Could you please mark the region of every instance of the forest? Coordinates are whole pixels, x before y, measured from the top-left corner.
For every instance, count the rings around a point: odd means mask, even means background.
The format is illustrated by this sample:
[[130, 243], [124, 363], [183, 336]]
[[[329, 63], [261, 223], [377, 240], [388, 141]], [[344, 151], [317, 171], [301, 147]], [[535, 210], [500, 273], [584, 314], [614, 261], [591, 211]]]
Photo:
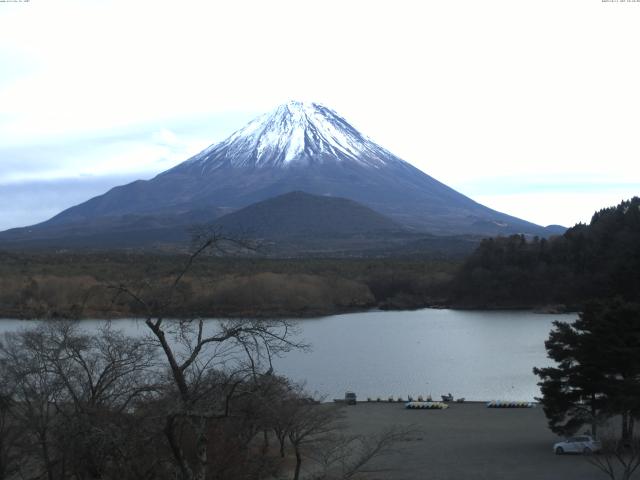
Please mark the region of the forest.
[[[196, 315], [238, 317], [304, 317], [377, 308], [417, 308], [445, 302], [445, 285], [453, 276], [458, 262], [420, 258], [275, 259], [208, 256], [198, 259], [180, 284], [181, 302], [173, 305], [170, 314], [175, 317]], [[187, 256], [113, 252], [79, 253], [7, 253], [0, 253], [0, 316], [7, 318], [112, 318], [138, 316], [142, 314], [138, 305], [125, 298], [114, 299], [113, 288], [124, 282], [147, 294], [157, 291], [170, 282], [185, 263]]]
[[554, 306], [566, 310], [579, 310], [587, 301], [618, 296], [628, 300], [637, 300], [640, 295], [640, 199], [635, 197], [614, 207], [602, 209], [594, 214], [589, 224], [579, 224], [567, 230], [565, 234], [547, 239], [536, 237], [529, 239], [521, 235], [485, 239], [475, 251], [462, 265], [450, 284], [449, 296], [454, 305], [469, 308], [535, 308]]
[[[638, 299], [640, 291], [640, 198], [635, 198], [596, 212], [589, 224], [577, 224], [562, 235], [546, 238], [517, 235], [484, 239], [467, 258], [435, 258], [420, 256], [395, 256], [355, 258], [271, 258], [218, 254], [203, 256], [182, 279], [179, 292], [181, 299], [168, 314], [174, 317], [204, 316], [241, 317], [305, 317], [371, 309], [409, 309], [431, 307], [469, 308], [529, 308], [541, 310], [578, 311], [586, 301], [616, 295], [629, 300]], [[189, 255], [113, 251], [75, 253], [63, 252], [0, 252], [0, 315], [9, 318], [110, 318], [140, 316], [144, 313], [131, 299], [114, 298], [113, 288], [124, 282], [147, 294], [160, 291], [182, 267]]]

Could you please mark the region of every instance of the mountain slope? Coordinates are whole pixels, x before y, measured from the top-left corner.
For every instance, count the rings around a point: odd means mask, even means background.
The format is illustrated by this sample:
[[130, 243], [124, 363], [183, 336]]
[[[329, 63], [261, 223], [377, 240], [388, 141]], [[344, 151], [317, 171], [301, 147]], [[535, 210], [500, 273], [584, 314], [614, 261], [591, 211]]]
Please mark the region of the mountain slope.
[[263, 238], [308, 237], [332, 237], [365, 234], [374, 234], [402, 232], [402, 227], [386, 217], [354, 201], [341, 198], [316, 196], [302, 192], [292, 192], [253, 204], [240, 210], [221, 217], [214, 224], [224, 231]]
[[138, 181], [118, 187], [62, 212], [46, 222], [37, 225], [0, 234], [0, 240], [63, 238], [76, 235], [109, 233], [108, 225], [115, 223], [135, 232], [140, 216], [169, 228], [183, 229], [194, 211], [211, 213], [194, 215], [201, 221], [211, 221], [222, 212], [233, 211], [264, 200], [293, 191], [302, 191], [316, 195], [347, 198], [363, 204], [402, 225], [418, 231], [441, 235], [475, 234], [486, 235], [521, 233], [547, 236], [550, 232], [539, 226], [485, 207], [436, 180], [395, 156], [360, 133], [345, 120], [330, 109], [314, 103], [289, 102], [253, 121], [219, 144], [213, 145], [186, 161], [148, 181]]

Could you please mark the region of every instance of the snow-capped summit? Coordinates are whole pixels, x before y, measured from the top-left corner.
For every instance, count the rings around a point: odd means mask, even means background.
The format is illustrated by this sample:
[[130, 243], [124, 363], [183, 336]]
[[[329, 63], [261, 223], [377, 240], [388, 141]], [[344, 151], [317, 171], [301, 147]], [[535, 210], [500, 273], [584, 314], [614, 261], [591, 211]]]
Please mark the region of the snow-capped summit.
[[199, 168], [203, 174], [223, 166], [244, 167], [286, 167], [296, 164], [303, 164], [307, 165], [316, 163], [350, 161], [363, 165], [377, 168], [390, 162], [403, 162], [352, 127], [347, 121], [332, 110], [318, 103], [294, 101], [290, 101], [279, 106], [272, 111], [257, 118], [218, 144], [212, 145], [183, 164], [183, 168]]

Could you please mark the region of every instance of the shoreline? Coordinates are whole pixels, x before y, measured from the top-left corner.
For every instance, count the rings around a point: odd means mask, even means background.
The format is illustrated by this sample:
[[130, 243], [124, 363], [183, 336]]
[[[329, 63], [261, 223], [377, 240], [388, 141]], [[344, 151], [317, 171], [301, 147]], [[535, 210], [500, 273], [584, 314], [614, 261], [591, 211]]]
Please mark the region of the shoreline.
[[[263, 319], [288, 320], [293, 319], [308, 320], [331, 316], [375, 312], [406, 312], [430, 309], [437, 310], [472, 311], [491, 312], [491, 311], [502, 312], [509, 311], [520, 312], [524, 311], [543, 315], [552, 314], [567, 314], [580, 312], [579, 308], [573, 307], [549, 305], [537, 306], [502, 306], [496, 305], [475, 307], [466, 305], [436, 303], [438, 304], [427, 304], [413, 308], [387, 308], [383, 305], [374, 306], [369, 308], [349, 308], [294, 310], [283, 310], [272, 312], [261, 312], [252, 310], [231, 312], [225, 311], [218, 312], [214, 310], [197, 314], [169, 314], [164, 316], [171, 319], [212, 318], [225, 320], [240, 319]], [[148, 316], [122, 312], [112, 312], [108, 314], [101, 312], [94, 312], [71, 315], [54, 311], [42, 316], [34, 315], [26, 315], [22, 312], [15, 310], [0, 310], [0, 320], [36, 320], [114, 320], [127, 319], [144, 320]]]

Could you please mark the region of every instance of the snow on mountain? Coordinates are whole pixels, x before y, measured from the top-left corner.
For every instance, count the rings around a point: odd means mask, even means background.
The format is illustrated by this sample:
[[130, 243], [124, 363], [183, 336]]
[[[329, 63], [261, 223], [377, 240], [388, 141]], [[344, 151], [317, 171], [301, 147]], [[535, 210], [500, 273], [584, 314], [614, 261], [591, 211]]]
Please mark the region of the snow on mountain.
[[360, 133], [334, 111], [320, 104], [295, 101], [291, 101], [278, 107], [274, 110], [254, 120], [218, 144], [212, 145], [183, 164], [184, 168], [201, 168], [203, 174], [224, 165], [236, 167], [254, 166], [259, 168], [274, 167], [287, 167], [294, 164], [307, 163], [305, 164], [350, 160], [362, 165], [378, 168], [391, 162], [405, 163]]
[[[242, 209], [256, 203], [297, 191], [318, 196], [343, 198], [357, 202], [391, 219], [399, 225], [417, 231], [440, 235], [477, 234], [482, 235], [501, 235], [515, 233], [545, 235], [549, 233], [542, 227], [488, 208], [463, 195], [395, 156], [360, 133], [334, 111], [320, 104], [291, 101], [256, 119], [221, 142], [209, 147], [193, 157], [149, 180], [141, 180], [120, 186], [60, 213], [42, 224], [11, 233], [12, 238], [40, 236], [73, 236], [78, 232], [92, 232], [100, 238], [145, 230], [154, 225], [171, 232], [183, 232], [189, 224], [210, 222], [216, 216]], [[297, 196], [284, 196], [286, 200], [295, 204]], [[319, 218], [312, 218], [319, 226], [324, 222]]]

